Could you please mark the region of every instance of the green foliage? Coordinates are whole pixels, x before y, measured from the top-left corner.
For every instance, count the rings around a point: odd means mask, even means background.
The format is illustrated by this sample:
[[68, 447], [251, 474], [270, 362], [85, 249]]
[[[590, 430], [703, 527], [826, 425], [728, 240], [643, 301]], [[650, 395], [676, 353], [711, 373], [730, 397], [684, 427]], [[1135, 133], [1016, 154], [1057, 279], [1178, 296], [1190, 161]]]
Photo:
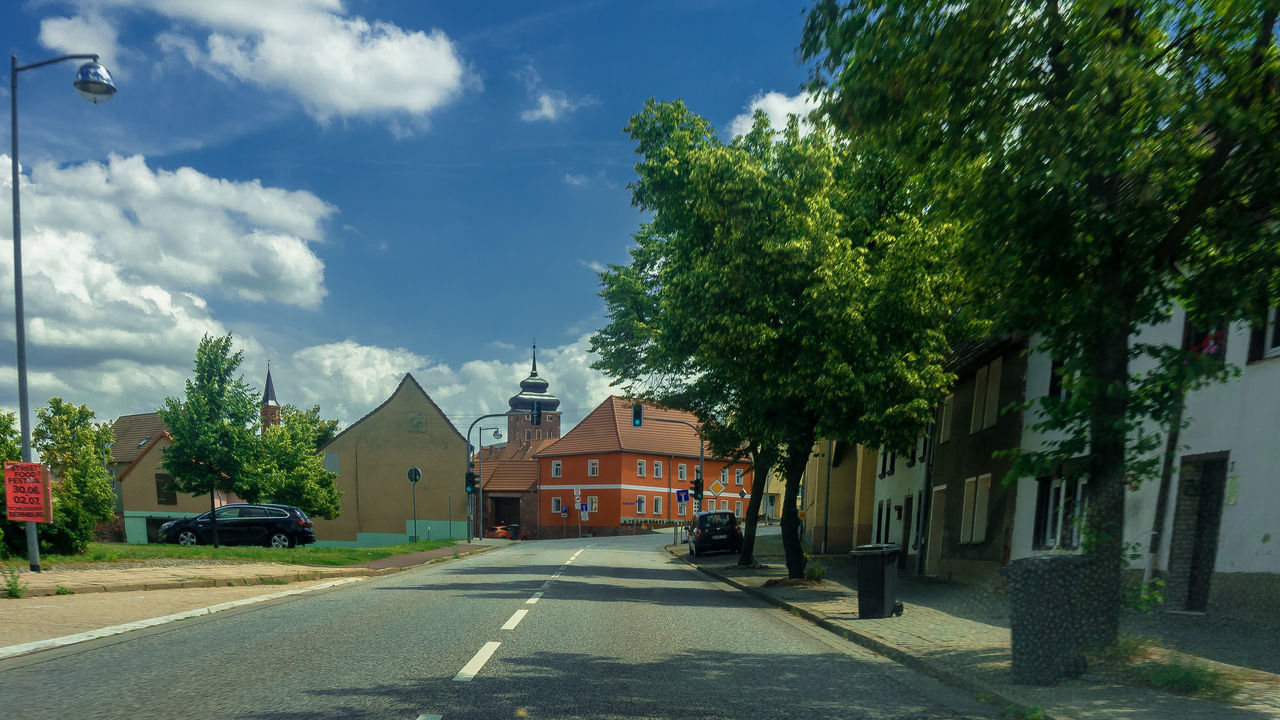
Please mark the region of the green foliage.
[[1113, 644], [1107, 648], [1100, 656], [1101, 660], [1117, 665], [1127, 665], [1146, 657], [1156, 643], [1153, 639], [1143, 636], [1124, 633], [1120, 633]]
[[1220, 672], [1196, 663], [1181, 661], [1156, 663], [1144, 663], [1128, 667], [1128, 675], [1156, 688], [1218, 701], [1229, 700], [1238, 691], [1238, 684], [1235, 680]]
[[297, 506], [308, 514], [333, 519], [339, 516], [341, 492], [335, 486], [337, 475], [325, 469], [316, 448], [332, 437], [337, 425], [337, 420], [320, 420], [318, 406], [304, 412], [289, 404], [282, 408], [280, 425], [264, 428], [259, 439], [257, 476], [260, 480], [253, 494], [241, 496], [252, 502], [271, 502]]
[[207, 495], [216, 491], [233, 492], [245, 498], [259, 494], [256, 430], [259, 409], [256, 394], [236, 373], [242, 361], [242, 351], [232, 351], [232, 335], [216, 338], [204, 336], [196, 352], [193, 377], [185, 382], [185, 398], [169, 397], [158, 411], [173, 441], [164, 451], [162, 465], [173, 478], [176, 490], [195, 495]]
[[1038, 706], [1025, 706], [1014, 704], [1008, 704], [1003, 707], [1001, 713], [1003, 717], [1011, 718], [1017, 720], [1044, 720], [1047, 716], [1045, 710]]
[[71, 590], [61, 585], [57, 585], [55, 589], [55, 595], [69, 595], [74, 593]]
[[903, 213], [910, 203], [908, 180], [893, 163], [837, 137], [820, 122], [806, 135], [794, 117], [782, 133], [774, 132], [761, 112], [751, 132], [727, 143], [682, 103], [649, 101], [625, 128], [638, 148], [632, 203], [652, 216], [635, 234], [629, 265], [609, 267], [601, 276], [610, 322], [591, 339], [599, 368], [632, 394], [693, 412], [702, 422], [714, 453], [731, 455], [748, 443], [776, 462], [756, 472], [779, 467], [788, 481], [782, 529], [791, 576], [799, 578], [802, 568], [793, 500], [798, 480], [816, 433], [879, 446], [910, 447], [953, 378], [943, 368], [958, 303], [945, 233]]
[[820, 581], [824, 579], [826, 575], [826, 568], [823, 563], [816, 561], [811, 561], [806, 563], [804, 571], [804, 578], [813, 581]]
[[[1032, 473], [1084, 455], [1091, 492], [1086, 551], [1098, 558], [1094, 590], [1102, 639], [1113, 638], [1119, 623], [1124, 487], [1156, 472], [1158, 440], [1139, 421], [1170, 418], [1179, 389], [1224, 376], [1220, 366], [1194, 362], [1175, 347], [1129, 344], [1138, 329], [1167, 320], [1175, 304], [1183, 304], [1199, 327], [1216, 327], [1232, 320], [1256, 320], [1280, 299], [1280, 172], [1280, 59], [1275, 36], [1277, 9], [1267, 4], [1165, 3], [1029, 5], [988, 0], [854, 3], [820, 0], [807, 16], [801, 54], [816, 62], [810, 79], [825, 115], [851, 136], [885, 151], [921, 180], [930, 216], [963, 229], [958, 249], [974, 304], [1003, 330], [1035, 334], [1050, 353], [1065, 360], [1072, 397], [1061, 405], [1046, 404], [1043, 428], [1065, 431], [1067, 440], [1018, 461], [1016, 473]], [[1129, 368], [1144, 355], [1157, 370], [1131, 376]]]
[[[210, 560], [218, 562], [285, 562], [309, 565], [340, 566], [366, 562], [393, 556], [453, 547], [457, 541], [445, 539], [369, 547], [317, 547], [313, 545], [302, 546], [288, 550], [287, 556], [277, 549], [252, 546], [233, 546], [214, 548], [208, 545], [188, 546], [165, 544], [139, 544], [91, 542], [83, 555], [42, 555], [42, 566], [60, 568], [90, 568], [102, 563], [144, 563], [159, 559]], [[25, 567], [26, 558], [7, 559], [4, 564], [14, 568]]]
[[14, 598], [20, 598], [24, 595], [28, 585], [20, 576], [16, 569], [6, 567], [0, 570], [0, 574], [3, 578], [7, 597]]
[[110, 460], [109, 446], [114, 442], [114, 435], [108, 423], [94, 423], [94, 412], [84, 405], [78, 407], [55, 396], [49, 400], [48, 407], [37, 410], [38, 423], [33, 432], [33, 445], [55, 481], [52, 488], [53, 510], [53, 524], [40, 529], [42, 552], [73, 554], [82, 552], [93, 537], [93, 527], [114, 517], [115, 497], [106, 467]]
[[17, 461], [21, 459], [20, 451], [21, 435], [17, 420], [16, 413], [8, 413], [0, 412], [0, 462], [11, 461]]

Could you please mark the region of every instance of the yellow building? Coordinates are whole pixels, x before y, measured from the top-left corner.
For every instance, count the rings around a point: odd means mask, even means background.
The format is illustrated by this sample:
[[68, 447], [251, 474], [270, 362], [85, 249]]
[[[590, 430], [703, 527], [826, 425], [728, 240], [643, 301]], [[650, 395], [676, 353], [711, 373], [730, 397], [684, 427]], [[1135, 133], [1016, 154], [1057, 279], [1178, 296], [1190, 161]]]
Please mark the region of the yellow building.
[[845, 442], [821, 439], [815, 445], [805, 469], [801, 507], [804, 514], [802, 542], [807, 552], [814, 554], [831, 554], [847, 552], [858, 545], [872, 543], [874, 522], [876, 450]]
[[341, 515], [332, 521], [314, 517], [317, 545], [362, 546], [384, 545], [409, 541], [413, 533], [413, 489], [406, 476], [411, 466], [421, 469], [421, 479], [416, 486], [417, 535], [421, 540], [467, 537], [466, 496], [464, 485], [467, 456], [467, 442], [413, 377], [407, 373], [389, 399], [347, 428], [320, 449], [326, 469], [338, 474], [337, 486], [341, 493]]

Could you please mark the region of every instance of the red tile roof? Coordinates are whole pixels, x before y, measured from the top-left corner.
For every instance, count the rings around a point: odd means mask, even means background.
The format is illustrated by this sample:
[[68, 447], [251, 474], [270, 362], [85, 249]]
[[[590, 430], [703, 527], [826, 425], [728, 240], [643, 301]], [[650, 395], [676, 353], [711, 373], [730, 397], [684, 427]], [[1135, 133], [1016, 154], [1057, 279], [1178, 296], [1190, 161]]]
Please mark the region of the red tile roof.
[[480, 458], [480, 470], [482, 474], [482, 486], [485, 491], [530, 491], [536, 486], [538, 478], [538, 466], [534, 456], [537, 452], [555, 442], [555, 439], [539, 439], [485, 447]]
[[694, 429], [681, 423], [662, 422], [666, 420], [680, 420], [699, 427], [696, 417], [690, 413], [662, 408], [646, 403], [644, 410], [644, 425], [639, 428], [632, 427], [632, 406], [635, 401], [612, 395], [561, 438], [536, 454], [541, 457], [620, 451], [680, 456], [694, 458], [699, 457], [699, 438]]
[[158, 412], [119, 416], [111, 425], [114, 436], [114, 443], [111, 449], [111, 455], [115, 464], [130, 464], [142, 454], [148, 443], [167, 429]]

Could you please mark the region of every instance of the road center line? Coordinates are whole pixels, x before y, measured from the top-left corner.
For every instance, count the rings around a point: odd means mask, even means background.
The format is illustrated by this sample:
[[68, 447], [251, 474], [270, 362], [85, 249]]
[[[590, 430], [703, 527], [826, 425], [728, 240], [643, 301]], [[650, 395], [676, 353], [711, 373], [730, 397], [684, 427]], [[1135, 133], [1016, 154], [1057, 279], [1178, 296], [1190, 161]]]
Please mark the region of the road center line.
[[502, 642], [492, 641], [486, 643], [464, 667], [459, 672], [454, 678], [454, 681], [468, 682], [472, 680], [501, 644]]
[[418, 716], [417, 720], [442, 720], [444, 715], [437, 714], [422, 714]]
[[576, 559], [583, 551], [583, 549], [581, 549], [576, 552], [575, 553], [570, 559]]
[[543, 594], [542, 590], [533, 594], [532, 597], [526, 600], [526, 604], [536, 604]]
[[520, 622], [527, 613], [528, 609], [518, 609], [513, 615], [501, 628], [503, 630], [513, 630]]

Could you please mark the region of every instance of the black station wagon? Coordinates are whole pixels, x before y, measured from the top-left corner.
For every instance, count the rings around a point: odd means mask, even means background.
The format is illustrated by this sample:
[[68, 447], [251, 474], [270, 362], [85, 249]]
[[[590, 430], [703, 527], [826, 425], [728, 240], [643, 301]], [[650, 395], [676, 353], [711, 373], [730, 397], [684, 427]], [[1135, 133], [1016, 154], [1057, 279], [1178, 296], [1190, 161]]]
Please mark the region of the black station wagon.
[[[269, 504], [228, 504], [211, 511], [216, 517], [220, 545], [262, 545], [270, 547], [286, 548], [313, 543], [316, 539], [311, 521], [301, 509], [292, 506]], [[212, 526], [211, 513], [207, 512], [196, 517], [167, 522], [159, 528], [160, 541], [186, 545], [208, 544], [212, 542]]]

